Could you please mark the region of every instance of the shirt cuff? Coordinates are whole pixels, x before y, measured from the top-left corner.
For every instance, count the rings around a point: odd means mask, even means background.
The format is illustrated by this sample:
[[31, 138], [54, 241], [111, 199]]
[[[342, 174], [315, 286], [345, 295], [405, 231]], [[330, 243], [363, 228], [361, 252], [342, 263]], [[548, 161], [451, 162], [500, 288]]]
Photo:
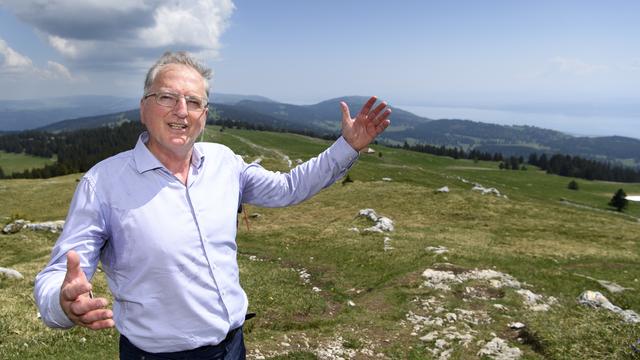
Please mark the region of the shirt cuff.
[[63, 310], [60, 304], [60, 294], [61, 288], [57, 288], [52, 292], [47, 309], [48, 313], [47, 317], [50, 323], [49, 325], [53, 327], [60, 328], [70, 328], [75, 325], [66, 315]]
[[359, 154], [341, 135], [331, 146], [329, 150], [333, 158], [337, 160], [340, 165], [341, 172], [344, 172], [350, 168], [355, 162], [358, 158]]

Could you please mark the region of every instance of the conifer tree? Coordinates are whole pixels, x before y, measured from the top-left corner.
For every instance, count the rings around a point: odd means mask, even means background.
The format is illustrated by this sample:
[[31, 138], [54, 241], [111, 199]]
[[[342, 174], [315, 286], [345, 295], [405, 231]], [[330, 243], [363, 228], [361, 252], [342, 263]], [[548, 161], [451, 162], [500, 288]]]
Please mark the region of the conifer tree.
[[574, 180], [571, 180], [568, 185], [568, 189], [574, 190], [578, 190], [579, 188], [579, 187], [578, 183]]
[[628, 201], [626, 198], [626, 194], [623, 189], [618, 189], [617, 191], [611, 199], [609, 203], [610, 206], [614, 207], [618, 210], [616, 211], [621, 211], [628, 206]]

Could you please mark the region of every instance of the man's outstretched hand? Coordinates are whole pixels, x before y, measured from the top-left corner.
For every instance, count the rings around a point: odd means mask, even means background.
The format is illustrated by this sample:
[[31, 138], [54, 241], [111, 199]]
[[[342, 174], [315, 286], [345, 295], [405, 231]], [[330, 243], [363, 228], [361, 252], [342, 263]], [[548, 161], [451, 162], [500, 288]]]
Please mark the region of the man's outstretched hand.
[[376, 136], [383, 132], [391, 122], [388, 118], [392, 110], [388, 108], [386, 102], [382, 102], [374, 108], [377, 97], [372, 96], [365, 104], [355, 118], [351, 118], [348, 106], [344, 101], [340, 103], [342, 111], [342, 134], [345, 139], [356, 151], [360, 151], [370, 144], [374, 140]]
[[63, 310], [69, 319], [77, 325], [96, 330], [114, 327], [113, 315], [111, 310], [105, 308], [109, 302], [104, 298], [92, 298], [89, 296], [92, 286], [88, 281], [85, 274], [81, 268], [79, 255], [74, 251], [67, 252], [67, 272], [61, 288], [60, 297], [60, 303]]

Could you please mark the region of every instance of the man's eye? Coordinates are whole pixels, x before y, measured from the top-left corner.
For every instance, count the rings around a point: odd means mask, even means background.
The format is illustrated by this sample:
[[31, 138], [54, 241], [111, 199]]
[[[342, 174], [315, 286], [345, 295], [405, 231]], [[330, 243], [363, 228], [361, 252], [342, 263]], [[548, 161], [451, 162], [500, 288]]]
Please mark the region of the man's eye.
[[175, 99], [175, 98], [176, 97], [171, 94], [159, 94], [159, 100], [162, 101], [171, 101]]
[[188, 105], [200, 108], [202, 104], [202, 102], [201, 101], [197, 99], [187, 98], [187, 103]]

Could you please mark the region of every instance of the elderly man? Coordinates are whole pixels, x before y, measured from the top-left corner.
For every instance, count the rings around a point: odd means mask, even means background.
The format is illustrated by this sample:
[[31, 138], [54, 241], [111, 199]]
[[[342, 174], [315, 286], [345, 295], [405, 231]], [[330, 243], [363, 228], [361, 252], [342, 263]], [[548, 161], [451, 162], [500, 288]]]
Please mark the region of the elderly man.
[[[247, 297], [240, 285], [237, 260], [236, 231], [237, 209], [242, 202], [269, 207], [281, 207], [301, 202], [342, 177], [358, 157], [358, 153], [389, 125], [389, 110], [384, 102], [374, 107], [377, 98], [372, 96], [355, 118], [351, 118], [348, 106], [342, 101], [342, 137], [321, 154], [285, 174], [270, 172], [255, 164], [247, 164], [229, 149], [219, 144], [195, 142], [203, 131], [207, 120], [210, 71], [187, 54], [167, 52], [148, 71], [140, 107], [141, 120], [148, 130], [141, 134], [135, 148], [102, 161], [87, 172], [80, 181], [70, 207], [63, 233], [53, 248], [51, 261], [36, 279], [34, 294], [44, 322], [50, 327], [67, 328], [78, 325], [96, 330], [116, 326], [120, 334], [120, 359], [240, 359], [245, 357], [242, 328], [248, 305]], [[107, 308], [107, 299], [92, 297], [90, 281], [97, 267], [98, 261], [102, 262], [114, 300], [113, 311]]]

